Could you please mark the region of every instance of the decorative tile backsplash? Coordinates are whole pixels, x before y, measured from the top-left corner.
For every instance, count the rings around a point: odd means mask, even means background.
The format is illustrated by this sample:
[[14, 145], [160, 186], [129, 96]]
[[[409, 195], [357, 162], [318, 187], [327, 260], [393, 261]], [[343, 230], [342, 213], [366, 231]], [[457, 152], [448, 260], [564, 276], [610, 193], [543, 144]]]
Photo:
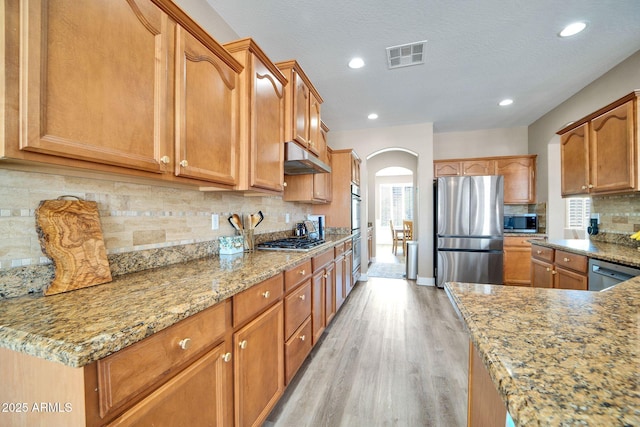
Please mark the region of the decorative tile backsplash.
[[[260, 241], [273, 234], [289, 234], [296, 222], [304, 220], [311, 211], [310, 205], [282, 201], [278, 196], [247, 196], [231, 192], [201, 192], [197, 190], [128, 183], [122, 182], [0, 169], [0, 295], [8, 284], [17, 280], [27, 287], [39, 289], [32, 283], [34, 271], [52, 272], [49, 259], [42, 254], [35, 226], [34, 212], [41, 200], [54, 199], [62, 195], [71, 195], [98, 202], [104, 240], [113, 274], [131, 272], [132, 264], [138, 263], [147, 268], [158, 266], [155, 257], [170, 263], [174, 258], [183, 259], [182, 253], [189, 259], [218, 253], [218, 237], [237, 234], [226, 219], [233, 213], [255, 213], [260, 209], [266, 217], [256, 230], [256, 240]], [[212, 214], [219, 214], [219, 230], [211, 230]], [[164, 248], [178, 247], [178, 251], [160, 251]], [[284, 222], [287, 212], [290, 216], [290, 223]]]
[[596, 196], [591, 197], [591, 212], [600, 214], [599, 234], [594, 236], [590, 236], [590, 240], [603, 241], [631, 246], [637, 246], [638, 242], [627, 237], [636, 231], [640, 231], [640, 194], [636, 193], [626, 195]]

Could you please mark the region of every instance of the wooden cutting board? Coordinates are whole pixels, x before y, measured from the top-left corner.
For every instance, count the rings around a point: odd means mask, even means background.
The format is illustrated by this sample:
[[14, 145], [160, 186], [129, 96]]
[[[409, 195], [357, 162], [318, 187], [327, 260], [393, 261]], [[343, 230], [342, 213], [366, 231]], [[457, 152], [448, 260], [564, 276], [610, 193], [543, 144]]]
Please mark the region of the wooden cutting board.
[[[55, 268], [55, 277], [43, 294], [51, 295], [104, 283], [112, 280], [101, 228], [97, 203], [79, 199], [74, 196], [62, 196], [55, 200], [47, 200], [41, 201], [35, 213], [36, 227], [43, 252], [52, 260]], [[79, 200], [66, 200], [73, 197]]]

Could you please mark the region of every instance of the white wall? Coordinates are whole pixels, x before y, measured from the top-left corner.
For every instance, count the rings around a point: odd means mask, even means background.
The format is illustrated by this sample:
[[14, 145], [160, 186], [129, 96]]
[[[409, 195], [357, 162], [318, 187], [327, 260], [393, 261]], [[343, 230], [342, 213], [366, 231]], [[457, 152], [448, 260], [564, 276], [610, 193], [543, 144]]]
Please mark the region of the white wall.
[[[328, 144], [335, 149], [353, 148], [361, 158], [365, 159], [369, 156], [381, 150], [392, 148], [408, 149], [417, 154], [416, 192], [417, 220], [414, 225], [416, 234], [418, 238], [418, 284], [433, 284], [433, 220], [432, 216], [433, 206], [433, 123], [425, 123], [416, 125], [366, 129], [338, 132], [328, 132]], [[364, 205], [368, 206], [368, 181], [369, 173], [366, 160], [361, 166], [361, 181], [367, 188], [362, 189]], [[367, 217], [361, 219], [364, 223], [372, 221], [368, 218], [367, 209], [363, 209], [364, 213]], [[367, 249], [365, 243], [362, 248], [363, 260]]]
[[238, 35], [205, 0], [173, 0], [176, 4], [214, 38], [218, 43], [225, 43], [239, 39]]
[[460, 132], [434, 133], [434, 143], [433, 156], [435, 160], [455, 158], [484, 157], [528, 154], [528, 134], [527, 127], [517, 127], [513, 128], [502, 128]]

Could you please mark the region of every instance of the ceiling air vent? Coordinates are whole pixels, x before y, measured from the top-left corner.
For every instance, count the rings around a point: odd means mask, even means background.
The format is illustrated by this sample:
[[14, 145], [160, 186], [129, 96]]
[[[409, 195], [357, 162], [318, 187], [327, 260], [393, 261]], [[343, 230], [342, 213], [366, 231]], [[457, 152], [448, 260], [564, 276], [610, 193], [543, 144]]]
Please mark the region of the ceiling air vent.
[[423, 64], [424, 62], [425, 47], [427, 40], [418, 42], [395, 46], [386, 48], [387, 53], [388, 65], [390, 69], [415, 65]]

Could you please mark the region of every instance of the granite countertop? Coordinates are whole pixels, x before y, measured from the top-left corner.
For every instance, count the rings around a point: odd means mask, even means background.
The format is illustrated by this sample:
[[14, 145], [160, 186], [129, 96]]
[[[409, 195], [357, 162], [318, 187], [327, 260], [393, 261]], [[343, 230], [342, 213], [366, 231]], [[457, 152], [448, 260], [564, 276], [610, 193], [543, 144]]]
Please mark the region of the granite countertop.
[[572, 239], [568, 240], [537, 240], [531, 243], [541, 246], [577, 253], [589, 257], [623, 264], [635, 267], [640, 267], [640, 251], [636, 248], [618, 244], [601, 242], [588, 240]]
[[445, 289], [467, 326], [471, 340], [479, 352], [499, 393], [517, 426], [543, 425], [548, 426], [640, 426], [640, 393], [637, 388], [640, 378], [640, 276], [601, 292], [597, 292], [458, 283], [446, 283]]
[[349, 239], [351, 235], [327, 235], [325, 244], [306, 252], [278, 251], [260, 251], [217, 257], [210, 257], [120, 276], [109, 283], [51, 296], [27, 296], [0, 301], [0, 346], [41, 358], [62, 363], [71, 367], [82, 367], [147, 337], [304, 261], [336, 244]]
[[526, 233], [508, 232], [504, 231], [503, 237], [528, 237], [532, 239], [543, 239], [547, 237], [547, 235], [543, 233]]

